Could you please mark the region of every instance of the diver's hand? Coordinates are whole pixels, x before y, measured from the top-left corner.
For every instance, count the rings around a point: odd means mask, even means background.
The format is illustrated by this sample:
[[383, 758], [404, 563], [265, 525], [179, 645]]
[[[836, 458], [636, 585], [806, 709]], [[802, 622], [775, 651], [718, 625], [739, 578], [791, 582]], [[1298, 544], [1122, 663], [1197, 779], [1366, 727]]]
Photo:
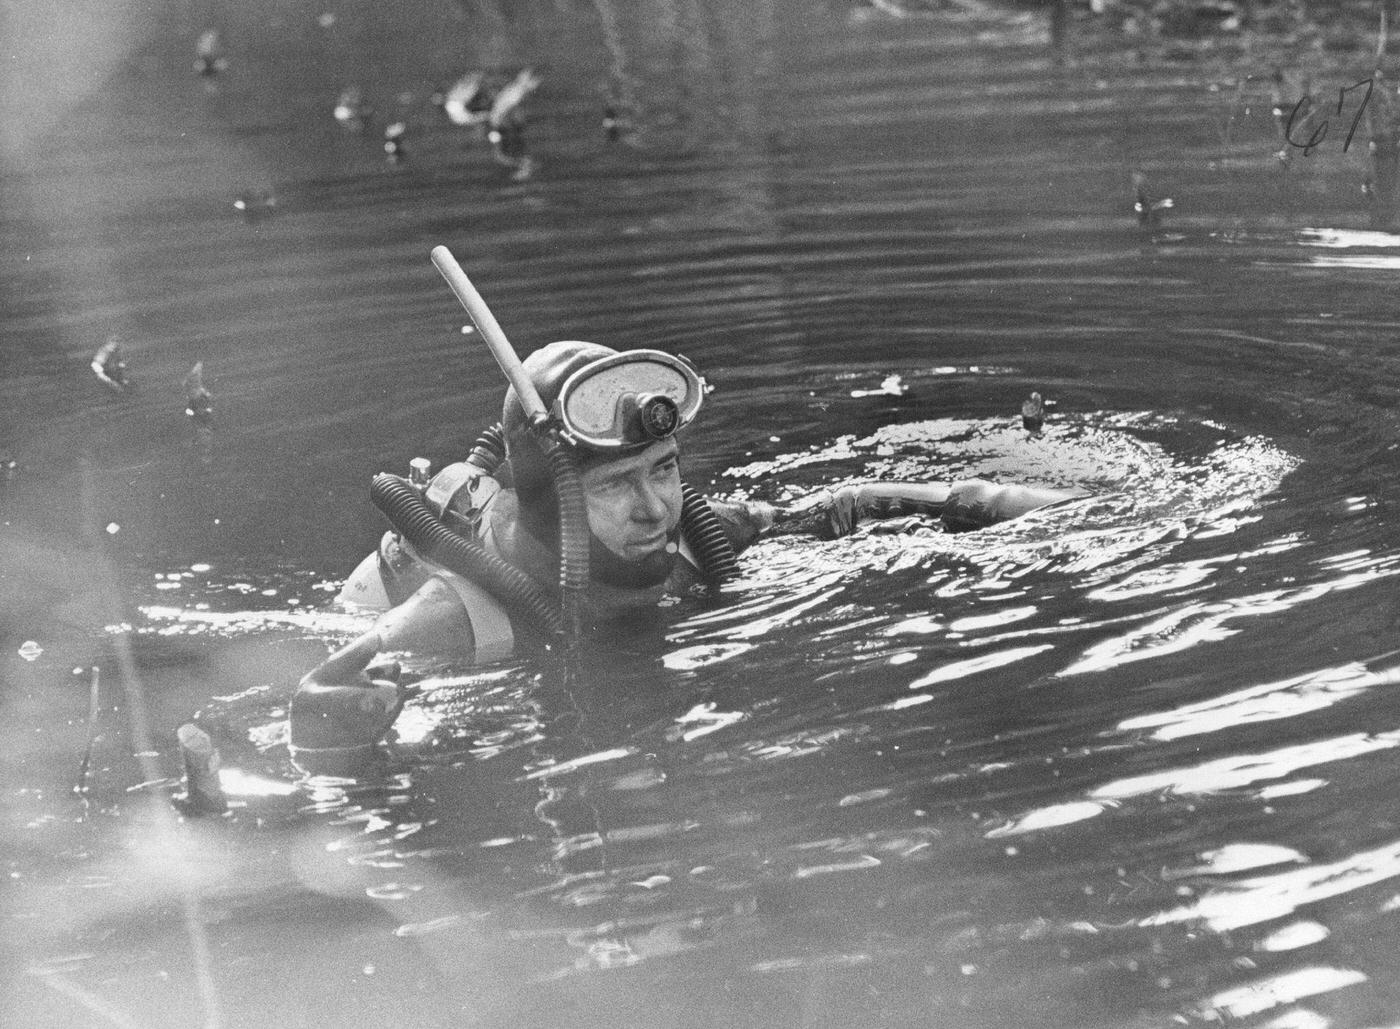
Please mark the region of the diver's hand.
[[382, 647], [379, 632], [371, 631], [333, 654], [303, 678], [293, 698], [290, 711], [290, 742], [299, 764], [307, 753], [329, 750], [367, 752], [384, 737], [401, 710], [407, 694], [397, 682], [399, 671], [397, 663], [370, 665]]

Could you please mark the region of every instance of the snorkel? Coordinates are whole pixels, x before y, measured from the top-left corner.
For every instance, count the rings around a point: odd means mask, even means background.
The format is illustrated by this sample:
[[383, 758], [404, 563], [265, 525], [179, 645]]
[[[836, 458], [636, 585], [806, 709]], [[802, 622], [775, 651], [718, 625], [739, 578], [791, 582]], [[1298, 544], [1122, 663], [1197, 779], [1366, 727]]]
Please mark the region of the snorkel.
[[439, 245], [430, 252], [432, 261], [470, 317], [503, 373], [514, 389], [527, 417], [530, 429], [549, 462], [559, 506], [560, 599], [565, 632], [571, 644], [578, 640], [582, 629], [582, 596], [589, 580], [590, 537], [586, 502], [581, 479], [571, 448], [562, 442], [553, 420], [538, 393], [527, 371], [482, 297], [446, 246]]
[[[482, 298], [446, 247], [432, 251], [433, 262], [467, 311], [513, 388], [507, 391], [502, 420], [483, 431], [467, 458], [428, 481], [426, 462], [408, 480], [383, 472], [373, 478], [370, 497], [416, 555], [478, 583], [510, 610], [518, 612], [546, 639], [563, 636], [571, 650], [583, 630], [583, 594], [594, 577], [617, 586], [620, 560], [591, 532], [581, 470], [591, 461], [635, 452], [652, 442], [668, 439], [696, 414], [704, 393], [704, 382], [688, 362], [656, 350], [621, 351], [576, 341], [552, 343], [529, 356], [535, 370], [519, 359]], [[559, 538], [559, 596], [484, 544], [475, 531], [448, 517], [451, 497], [475, 476], [495, 477], [501, 465], [507, 465], [522, 521], [532, 524], [535, 539]], [[704, 496], [682, 481], [678, 539], [685, 541], [706, 585], [717, 585], [738, 576], [738, 561], [723, 526]], [[680, 547], [668, 545], [668, 560], [673, 560]], [[548, 408], [540, 392], [547, 392], [554, 405]]]

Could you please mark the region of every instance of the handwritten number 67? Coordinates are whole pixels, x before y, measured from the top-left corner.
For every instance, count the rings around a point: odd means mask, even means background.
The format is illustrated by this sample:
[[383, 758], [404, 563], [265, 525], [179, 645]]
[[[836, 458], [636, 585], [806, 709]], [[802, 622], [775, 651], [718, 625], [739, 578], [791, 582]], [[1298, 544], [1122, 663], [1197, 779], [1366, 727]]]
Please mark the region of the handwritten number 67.
[[[1294, 124], [1305, 107], [1312, 107], [1312, 98], [1305, 94], [1295, 105], [1290, 114], [1285, 127], [1285, 137], [1288, 143], [1303, 150], [1304, 156], [1308, 156], [1325, 139], [1329, 129], [1329, 121], [1325, 118], [1308, 140], [1301, 142], [1293, 138]], [[1342, 149], [1344, 153], [1348, 151], [1362, 116], [1366, 109], [1373, 91], [1373, 80], [1368, 78], [1346, 87], [1341, 87], [1335, 113], [1341, 115], [1349, 92], [1365, 87], [1365, 93], [1353, 119]]]

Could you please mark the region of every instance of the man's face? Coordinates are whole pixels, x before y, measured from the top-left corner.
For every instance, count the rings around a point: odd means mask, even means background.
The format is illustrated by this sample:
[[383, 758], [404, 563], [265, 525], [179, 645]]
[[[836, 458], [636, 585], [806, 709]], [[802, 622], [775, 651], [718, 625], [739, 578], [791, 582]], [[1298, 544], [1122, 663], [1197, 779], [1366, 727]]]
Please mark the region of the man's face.
[[590, 527], [596, 539], [624, 561], [635, 561], [663, 550], [679, 523], [682, 504], [681, 483], [678, 462], [678, 445], [673, 438], [657, 442], [638, 452], [585, 469], [582, 474]]

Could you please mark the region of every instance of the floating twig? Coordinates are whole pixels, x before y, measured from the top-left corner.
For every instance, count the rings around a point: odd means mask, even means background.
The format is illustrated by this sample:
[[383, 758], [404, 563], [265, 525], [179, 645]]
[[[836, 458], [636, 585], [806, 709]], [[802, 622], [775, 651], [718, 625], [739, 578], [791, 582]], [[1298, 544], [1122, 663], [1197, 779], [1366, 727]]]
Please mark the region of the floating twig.
[[362, 132], [373, 113], [373, 108], [367, 103], [359, 86], [352, 84], [345, 87], [340, 94], [333, 112], [334, 119], [348, 131], [355, 132]]
[[202, 361], [196, 363], [185, 378], [184, 383], [187, 403], [186, 412], [197, 424], [204, 425], [212, 422], [212, 395], [202, 381]]
[[100, 381], [111, 388], [120, 392], [128, 389], [131, 385], [118, 336], [112, 336], [98, 349], [91, 362], [91, 368]]
[[1133, 171], [1132, 182], [1135, 194], [1134, 209], [1140, 225], [1154, 227], [1161, 223], [1163, 212], [1174, 207], [1173, 198], [1153, 196], [1149, 191], [1148, 179], [1142, 171]]
[[473, 126], [485, 123], [490, 112], [493, 96], [486, 86], [484, 72], [474, 71], [463, 75], [442, 95], [441, 104], [444, 114], [456, 126]]
[[99, 716], [100, 680], [100, 666], [92, 666], [88, 718], [88, 735], [87, 742], [78, 772], [77, 780], [74, 787], [74, 793], [80, 796], [85, 796], [87, 792], [87, 782], [91, 760], [98, 734], [97, 729]]
[[234, 200], [233, 205], [246, 221], [256, 223], [276, 213], [277, 199], [271, 190], [261, 189], [246, 190]]

